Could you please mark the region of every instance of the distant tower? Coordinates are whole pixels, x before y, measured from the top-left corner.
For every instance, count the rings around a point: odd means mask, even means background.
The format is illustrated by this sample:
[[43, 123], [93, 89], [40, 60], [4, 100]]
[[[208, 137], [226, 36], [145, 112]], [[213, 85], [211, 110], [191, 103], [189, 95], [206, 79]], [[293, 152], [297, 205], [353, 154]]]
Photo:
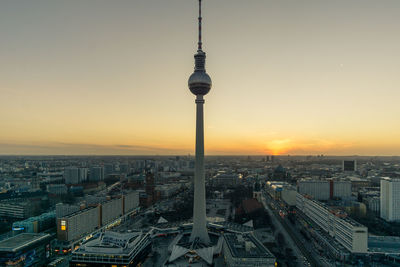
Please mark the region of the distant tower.
[[190, 237], [190, 241], [194, 241], [196, 239], [206, 244], [210, 242], [206, 226], [206, 211], [205, 188], [204, 154], [204, 132], [203, 109], [204, 101], [203, 96], [209, 92], [212, 84], [210, 76], [206, 73], [205, 66], [206, 53], [202, 51], [201, 26], [202, 21], [201, 10], [201, 0], [199, 1], [198, 33], [199, 31], [198, 40], [198, 48], [197, 52], [194, 56], [195, 60], [195, 64], [194, 73], [189, 77], [188, 84], [190, 90], [196, 97], [195, 104], [196, 102], [196, 137], [195, 160], [194, 187], [194, 199], [193, 222], [193, 229]]

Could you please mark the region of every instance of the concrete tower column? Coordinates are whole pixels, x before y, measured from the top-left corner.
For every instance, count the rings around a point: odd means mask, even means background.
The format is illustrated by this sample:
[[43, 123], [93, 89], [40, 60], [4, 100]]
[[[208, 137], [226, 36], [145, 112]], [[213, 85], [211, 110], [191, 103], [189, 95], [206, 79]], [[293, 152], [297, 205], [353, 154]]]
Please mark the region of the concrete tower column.
[[195, 102], [196, 104], [196, 137], [195, 160], [194, 187], [194, 198], [193, 229], [191, 234], [190, 241], [192, 241], [196, 238], [199, 238], [200, 242], [208, 244], [210, 242], [206, 227], [206, 209], [205, 186], [204, 154], [204, 114], [203, 110], [204, 100], [202, 95], [197, 95]]
[[190, 237], [190, 241], [194, 241], [197, 240], [204, 244], [208, 244], [210, 241], [207, 231], [206, 224], [206, 210], [205, 187], [204, 153], [204, 121], [203, 116], [204, 96], [210, 91], [212, 84], [210, 76], [206, 73], [205, 64], [206, 54], [202, 51], [201, 24], [202, 20], [201, 11], [201, 0], [199, 0], [199, 15], [198, 19], [199, 27], [199, 36], [197, 53], [194, 55], [195, 63], [194, 73], [189, 77], [188, 84], [190, 90], [196, 97], [195, 104], [196, 102], [196, 136], [195, 159], [194, 188], [193, 226], [192, 232]]

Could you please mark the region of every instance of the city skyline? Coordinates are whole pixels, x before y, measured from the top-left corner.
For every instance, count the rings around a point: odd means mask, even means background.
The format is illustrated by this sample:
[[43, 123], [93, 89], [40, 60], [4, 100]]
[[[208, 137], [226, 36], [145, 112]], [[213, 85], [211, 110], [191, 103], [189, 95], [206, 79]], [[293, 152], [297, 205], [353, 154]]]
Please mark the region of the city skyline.
[[[143, 1], [125, 2], [96, 1], [96, 6], [86, 3], [56, 3], [49, 1], [2, 2], [0, 12], [0, 33], [3, 37], [3, 47], [0, 51], [0, 122], [0, 154], [117, 155], [147, 155], [194, 154], [195, 113], [186, 82], [192, 68], [192, 49], [196, 41], [195, 1]], [[399, 155], [400, 109], [398, 105], [400, 79], [398, 75], [400, 38], [397, 33], [400, 20], [396, 11], [400, 6], [399, 1], [385, 1], [385, 5], [372, 1], [338, 1], [332, 2], [306, 1], [300, 4], [295, 1], [254, 1], [250, 4], [239, 1], [207, 1], [204, 39], [209, 57], [207, 68], [213, 75], [214, 87], [219, 89], [211, 92], [205, 112], [205, 148], [208, 155], [320, 154], [329, 155]]]

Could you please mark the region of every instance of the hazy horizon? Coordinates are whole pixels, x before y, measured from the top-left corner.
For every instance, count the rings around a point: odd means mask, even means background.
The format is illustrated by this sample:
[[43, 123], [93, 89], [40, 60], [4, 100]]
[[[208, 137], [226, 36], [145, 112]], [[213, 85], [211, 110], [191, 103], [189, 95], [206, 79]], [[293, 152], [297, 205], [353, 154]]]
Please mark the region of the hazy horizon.
[[[189, 156], [194, 158], [196, 156], [193, 154], [124, 154], [62, 154], [0, 154], [0, 157], [133, 157], [138, 158], [143, 157], [147, 158], [149, 157], [153, 158], [162, 157], [185, 157]], [[230, 154], [220, 155], [217, 154], [213, 155], [205, 155], [205, 157], [241, 157], [245, 158], [249, 157], [264, 158], [268, 156], [274, 156], [278, 158], [299, 157], [319, 157], [321, 156], [327, 158], [347, 158], [351, 159], [358, 158], [375, 158], [373, 157], [382, 158], [400, 158], [400, 155], [386, 155], [388, 156], [380, 155], [334, 155], [312, 154], [297, 154], [299, 155], [289, 154], [272, 155], [262, 154], [239, 154], [241, 155]]]
[[[215, 1], [203, 0], [203, 47], [207, 55], [206, 68], [213, 81], [213, 87], [205, 99], [205, 151], [206, 155], [354, 155], [369, 155], [392, 156], [400, 155], [400, 106], [397, 101], [400, 97], [400, 38], [398, 31], [400, 24], [400, 1], [347, 0], [329, 1], [308, 0], [304, 1], [226, 0]], [[0, 4], [0, 33], [3, 39], [0, 54], [0, 155], [155, 155], [194, 154], [195, 128], [195, 108], [194, 97], [187, 87], [187, 79], [193, 70], [197, 33], [197, 4], [195, 0], [75, 1], [5, 1]]]

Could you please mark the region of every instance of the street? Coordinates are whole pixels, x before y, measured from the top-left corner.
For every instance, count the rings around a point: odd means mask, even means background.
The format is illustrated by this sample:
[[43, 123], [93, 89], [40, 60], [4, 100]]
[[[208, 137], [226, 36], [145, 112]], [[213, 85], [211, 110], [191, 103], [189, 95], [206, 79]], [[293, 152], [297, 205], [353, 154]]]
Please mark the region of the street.
[[289, 234], [287, 228], [282, 223], [281, 219], [277, 213], [272, 211], [267, 203], [267, 198], [270, 202], [270, 197], [264, 193], [262, 199], [262, 203], [265, 209], [268, 213], [271, 219], [271, 222], [274, 224], [276, 231], [282, 233], [288, 245], [292, 250], [294, 254], [297, 258], [296, 266], [323, 266], [322, 264], [318, 264], [318, 261], [314, 260], [314, 259], [307, 250], [304, 246], [304, 244], [300, 242], [297, 238], [293, 237], [293, 233]]

